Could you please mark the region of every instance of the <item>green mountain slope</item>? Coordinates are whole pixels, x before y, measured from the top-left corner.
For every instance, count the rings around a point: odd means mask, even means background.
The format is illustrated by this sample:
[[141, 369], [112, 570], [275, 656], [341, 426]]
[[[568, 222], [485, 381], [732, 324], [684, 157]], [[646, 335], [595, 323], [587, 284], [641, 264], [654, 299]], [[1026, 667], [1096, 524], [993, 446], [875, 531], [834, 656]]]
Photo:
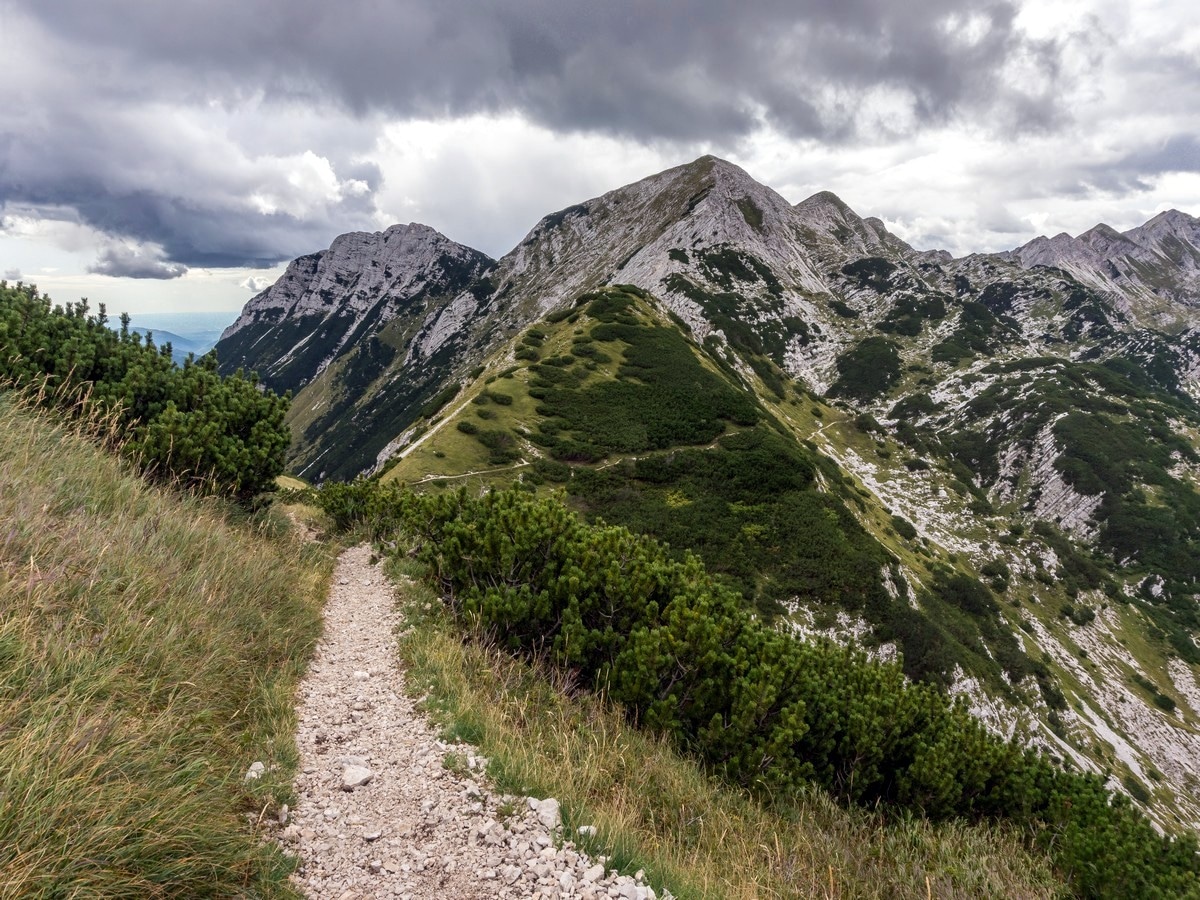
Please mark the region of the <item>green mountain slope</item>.
[[[870, 416], [828, 406], [785, 378], [764, 356], [755, 360], [765, 379], [740, 357], [695, 343], [659, 300], [635, 288], [614, 288], [581, 296], [577, 305], [526, 331], [421, 428], [414, 444], [401, 450], [384, 476], [439, 491], [461, 484], [521, 484], [532, 490], [561, 490], [579, 511], [695, 551], [763, 616], [780, 616], [800, 633], [842, 633], [888, 657], [899, 651], [908, 676], [963, 689], [1003, 733], [1029, 728], [1036, 743], [1081, 766], [1113, 769], [1116, 782], [1154, 799], [1163, 821], [1192, 816], [1168, 779], [1169, 749], [1196, 732], [1196, 711], [1166, 672], [1176, 651], [1146, 604], [1115, 589], [1133, 578], [1047, 523], [1029, 525], [1019, 505], [997, 510], [958, 457], [921, 441], [936, 434], [918, 422], [905, 444]], [[1096, 684], [1115, 669], [1131, 696], [1121, 707], [1138, 718], [1161, 719], [1168, 696], [1176, 698], [1162, 745], [1136, 749], [1136, 732], [1121, 740]], [[1126, 659], [1080, 661], [1081, 631], [1098, 637], [1105, 631], [1124, 636]], [[1120, 745], [1106, 752], [1088, 733], [1097, 724]], [[782, 398], [766, 385], [783, 387]]]
[[[895, 533], [880, 541], [895, 526], [890, 517], [865, 498], [828, 458], [802, 443], [783, 412], [802, 402], [790, 387], [791, 401], [763, 401], [749, 386], [759, 382], [752, 370], [740, 375], [722, 355], [709, 355], [664, 315], [661, 303], [636, 288], [615, 288], [584, 295], [569, 319], [542, 323], [521, 336], [514, 355], [525, 358], [489, 384], [486, 377], [464, 391], [462, 402], [384, 476], [443, 487], [481, 469], [489, 480], [506, 476], [532, 488], [562, 485], [572, 504], [592, 518], [620, 524], [698, 553], [768, 619], [802, 609], [809, 618], [830, 619], [848, 611], [873, 627], [875, 643], [893, 643], [903, 654], [909, 676], [949, 684], [957, 665], [1004, 691], [1009, 684], [1048, 678], [1044, 668], [1024, 655], [987, 587], [909, 550], [909, 569], [921, 573], [912, 583], [928, 583], [918, 610], [897, 554], [905, 540]], [[764, 358], [759, 366], [782, 385]]]

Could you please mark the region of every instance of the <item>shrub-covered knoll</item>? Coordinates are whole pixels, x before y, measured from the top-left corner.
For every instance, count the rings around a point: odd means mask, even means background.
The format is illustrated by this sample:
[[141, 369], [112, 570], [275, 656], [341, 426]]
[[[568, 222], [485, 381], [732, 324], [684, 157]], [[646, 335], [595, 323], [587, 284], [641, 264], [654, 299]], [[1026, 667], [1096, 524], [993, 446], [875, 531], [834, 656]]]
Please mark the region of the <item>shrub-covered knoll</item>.
[[[677, 557], [688, 550], [699, 555], [709, 571], [734, 587], [763, 618], [773, 618], [792, 602], [804, 607], [834, 607], [865, 618], [880, 640], [894, 642], [902, 652], [904, 672], [912, 679], [949, 684], [956, 666], [1000, 689], [1040, 670], [1016, 645], [995, 608], [969, 610], [941, 602], [939, 591], [926, 592], [919, 609], [892, 597], [883, 585], [883, 574], [895, 561], [859, 523], [849, 507], [857, 497], [841, 485], [839, 472], [827, 459], [761, 424], [753, 428], [719, 437], [713, 447], [673, 449], [602, 469], [574, 468], [564, 479], [572, 504], [591, 520], [601, 519], [668, 543]], [[816, 472], [820, 471], [827, 489], [817, 490]]]
[[600, 321], [590, 332], [596, 343], [620, 343], [622, 358], [617, 379], [589, 380], [579, 364], [533, 366], [532, 395], [540, 399], [539, 414], [555, 423], [552, 435], [543, 431], [540, 441], [558, 459], [598, 459], [608, 452], [629, 453], [680, 445], [709, 443], [725, 430], [727, 422], [743, 425], [754, 424], [762, 414], [753, 397], [703, 366], [691, 345], [676, 329], [643, 323], [632, 314], [633, 296], [618, 292], [607, 292], [588, 302], [588, 314]]
[[567, 486], [573, 504], [587, 514], [653, 536], [675, 548], [692, 550], [701, 556], [710, 570], [721, 574], [762, 613], [778, 612], [786, 602], [817, 603], [837, 594], [848, 609], [889, 602], [879, 574], [889, 561], [887, 553], [864, 531], [837, 495], [815, 489], [816, 470], [825, 463], [795, 442], [761, 425], [719, 438], [713, 448], [681, 449], [645, 456], [632, 463], [600, 470], [576, 469]]
[[936, 295], [926, 296], [915, 296], [911, 294], [901, 294], [888, 314], [878, 327], [883, 332], [908, 336], [915, 336], [920, 334], [925, 320], [941, 320], [947, 315], [947, 308], [942, 298]]
[[997, 318], [987, 306], [977, 301], [965, 300], [962, 304], [963, 309], [956, 330], [947, 338], [933, 347], [931, 351], [931, 361], [955, 363], [964, 358], [970, 358], [979, 353], [986, 353], [996, 345], [1011, 329]]
[[880, 257], [867, 257], [849, 263], [842, 267], [841, 272], [846, 275], [855, 279], [860, 287], [865, 288], [869, 287], [881, 293], [887, 291], [890, 286], [890, 277], [896, 270], [896, 265], [888, 260]]

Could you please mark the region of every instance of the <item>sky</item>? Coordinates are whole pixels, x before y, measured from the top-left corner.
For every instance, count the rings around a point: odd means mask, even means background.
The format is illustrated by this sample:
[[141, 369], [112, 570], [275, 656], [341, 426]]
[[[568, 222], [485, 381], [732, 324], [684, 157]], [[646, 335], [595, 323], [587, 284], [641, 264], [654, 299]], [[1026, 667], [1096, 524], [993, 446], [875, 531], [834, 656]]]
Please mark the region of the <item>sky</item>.
[[497, 258], [515, 246], [543, 215], [711, 152], [737, 164], [792, 202], [831, 189], [863, 216], [876, 216], [917, 249], [946, 249], [957, 255], [1014, 248], [1040, 234], [1079, 233], [1102, 221], [1125, 230], [1170, 207], [1200, 216], [1200, 3], [1174, 0], [598, 0], [0, 0], [0, 40], [6, 64], [0, 83], [0, 278], [36, 284], [55, 299], [105, 302], [111, 312], [236, 311], [298, 256], [326, 248], [337, 234], [417, 221]]

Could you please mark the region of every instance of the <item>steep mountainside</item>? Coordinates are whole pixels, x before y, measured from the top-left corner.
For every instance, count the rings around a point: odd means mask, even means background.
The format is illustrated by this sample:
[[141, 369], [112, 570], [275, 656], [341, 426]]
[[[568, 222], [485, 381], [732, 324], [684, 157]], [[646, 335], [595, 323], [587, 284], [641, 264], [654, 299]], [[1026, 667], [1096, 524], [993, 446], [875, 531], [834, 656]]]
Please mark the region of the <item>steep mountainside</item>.
[[[408, 423], [403, 412], [428, 400], [452, 372], [451, 351], [424, 355], [413, 365], [406, 365], [413, 334], [430, 313], [479, 279], [493, 262], [485, 255], [451, 241], [427, 226], [412, 224], [373, 234], [355, 233], [339, 236], [328, 250], [295, 260], [279, 281], [249, 301], [238, 319], [223, 334], [217, 348], [223, 371], [245, 368], [256, 370], [268, 386], [278, 391], [306, 388], [293, 405], [290, 421], [297, 440], [292, 459], [296, 467], [312, 475], [349, 475], [369, 465], [394, 431]], [[340, 457], [335, 463], [318, 463], [334, 445]], [[398, 354], [404, 368], [404, 379], [394, 378]]]
[[[1199, 822], [1200, 697], [1196, 579], [1200, 576], [1200, 313], [1196, 309], [1200, 222], [1179, 212], [1165, 213], [1122, 236], [1101, 225], [1077, 239], [1041, 239], [1010, 253], [956, 258], [934, 251], [919, 252], [826, 192], [793, 205], [728, 162], [706, 157], [545, 217], [513, 251], [450, 290], [447, 282], [380, 328], [365, 317], [327, 341], [313, 324], [299, 274], [269, 304], [256, 297], [241, 329], [264, 323], [253, 339], [234, 328], [218, 349], [227, 362], [296, 377], [294, 467], [309, 478], [348, 477], [368, 467], [434, 489], [460, 482], [519, 481], [536, 490], [562, 485], [580, 510], [696, 550], [765, 616], [784, 616], [795, 630], [863, 641], [884, 655], [902, 651], [908, 675], [959, 690], [998, 731], [1018, 729], [1072, 764], [1104, 771], [1166, 824]], [[306, 343], [292, 351], [285, 331], [307, 315]], [[353, 260], [330, 249], [344, 278], [372, 263]], [[309, 357], [307, 381], [294, 360]]]
[[1052, 238], [1040, 237], [1011, 252], [1010, 256], [1028, 268], [1041, 265], [1062, 268], [1082, 282], [1103, 291], [1113, 291], [1129, 304], [1126, 310], [1162, 327], [1175, 328], [1191, 324], [1189, 317], [1172, 308], [1172, 302], [1194, 307], [1200, 297], [1200, 220], [1173, 209], [1159, 214], [1141, 226], [1119, 233], [1102, 223], [1075, 238], [1063, 233]]

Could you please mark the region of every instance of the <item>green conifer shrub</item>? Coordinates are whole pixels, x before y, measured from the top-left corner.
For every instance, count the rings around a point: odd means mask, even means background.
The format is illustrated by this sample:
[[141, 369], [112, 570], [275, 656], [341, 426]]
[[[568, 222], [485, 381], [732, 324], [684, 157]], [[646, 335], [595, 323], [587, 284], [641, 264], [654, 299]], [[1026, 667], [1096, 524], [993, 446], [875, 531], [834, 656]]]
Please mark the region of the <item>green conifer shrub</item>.
[[[378, 536], [395, 538], [397, 526], [409, 536], [455, 615], [516, 653], [545, 659], [569, 671], [576, 684], [603, 692], [643, 726], [666, 734], [713, 772], [766, 798], [783, 796], [814, 782], [846, 802], [916, 812], [932, 818], [1006, 819], [1028, 828], [1031, 840], [1048, 850], [1058, 869], [1080, 896], [1189, 896], [1200, 890], [1196, 839], [1163, 837], [1127, 799], [1107, 791], [1101, 778], [1062, 770], [1041, 755], [993, 736], [959, 703], [932, 685], [907, 682], [899, 665], [870, 662], [861, 652], [825, 643], [806, 643], [768, 626], [748, 612], [737, 593], [713, 580], [694, 556], [675, 559], [657, 542], [615, 526], [587, 525], [559, 502], [511, 490], [471, 498], [464, 492], [420, 496], [392, 486], [343, 486], [333, 497], [344, 506], [351, 497]], [[972, 615], [989, 614], [993, 601], [973, 585], [947, 578], [942, 593]]]
[[255, 376], [239, 372], [225, 378], [218, 374], [215, 354], [196, 359], [189, 355], [180, 367], [173, 363], [169, 344], [160, 348], [128, 329], [128, 317], [123, 315], [120, 333], [110, 330], [103, 306], [90, 316], [86, 300], [56, 308], [32, 286], [0, 284], [0, 382], [28, 389], [46, 406], [55, 406], [72, 415], [106, 415], [126, 454], [137, 460], [148, 473], [191, 487], [247, 499], [274, 488], [274, 479], [282, 473], [290, 436], [284, 421], [289, 400], [262, 388]]

